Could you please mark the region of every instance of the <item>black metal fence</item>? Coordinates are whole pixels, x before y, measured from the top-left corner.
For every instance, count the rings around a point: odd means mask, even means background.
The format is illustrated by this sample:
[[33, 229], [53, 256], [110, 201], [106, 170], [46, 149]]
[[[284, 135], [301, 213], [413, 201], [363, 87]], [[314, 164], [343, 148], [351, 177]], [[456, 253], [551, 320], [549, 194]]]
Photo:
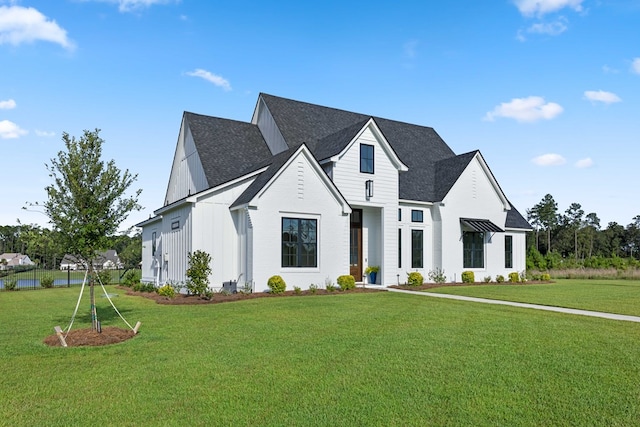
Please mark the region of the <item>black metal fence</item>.
[[[78, 286], [82, 284], [85, 278], [86, 270], [56, 270], [33, 268], [14, 269], [0, 270], [0, 291], [15, 290], [28, 290], [43, 289], [47, 287], [65, 287]], [[102, 270], [106, 273], [100, 273], [103, 279], [110, 277], [110, 284], [120, 284], [126, 270], [118, 269], [112, 270]], [[105, 276], [107, 271], [110, 276]]]

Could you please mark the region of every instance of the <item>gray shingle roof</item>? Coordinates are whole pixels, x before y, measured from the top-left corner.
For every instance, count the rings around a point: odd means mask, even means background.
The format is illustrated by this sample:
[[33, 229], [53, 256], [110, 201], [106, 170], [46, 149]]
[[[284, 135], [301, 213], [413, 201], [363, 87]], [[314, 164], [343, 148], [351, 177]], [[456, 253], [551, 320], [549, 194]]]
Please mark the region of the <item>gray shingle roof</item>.
[[248, 123], [184, 112], [184, 116], [191, 131], [209, 186], [214, 187], [239, 177], [256, 169], [256, 165], [271, 158], [271, 154], [257, 126]]

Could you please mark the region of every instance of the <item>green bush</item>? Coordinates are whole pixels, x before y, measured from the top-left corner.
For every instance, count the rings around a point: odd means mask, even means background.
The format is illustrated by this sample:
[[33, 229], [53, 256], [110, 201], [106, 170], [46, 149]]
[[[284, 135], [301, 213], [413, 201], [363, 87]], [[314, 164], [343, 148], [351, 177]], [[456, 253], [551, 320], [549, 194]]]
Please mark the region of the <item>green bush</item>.
[[333, 292], [337, 289], [335, 285], [331, 282], [329, 282], [325, 284], [325, 288], [327, 292]]
[[424, 279], [421, 273], [417, 272], [411, 272], [406, 275], [408, 275], [407, 280], [407, 284], [411, 286], [420, 286], [424, 283]]
[[544, 281], [550, 281], [551, 279], [550, 274], [546, 273], [543, 273], [541, 276], [541, 280]]
[[508, 274], [509, 278], [509, 282], [516, 283], [518, 283], [520, 280], [520, 274], [517, 272], [512, 272]]
[[48, 274], [46, 275], [44, 275], [40, 280], [40, 285], [44, 288], [52, 288], [54, 284], [54, 278], [52, 275]]
[[491, 276], [485, 276], [483, 280], [485, 282], [483, 283], [487, 283], [491, 282]]
[[133, 287], [135, 284], [140, 282], [141, 278], [139, 272], [135, 270], [130, 270], [125, 273], [123, 280], [123, 284], [128, 287]]
[[96, 284], [108, 285], [112, 283], [112, 278], [111, 271], [109, 270], [98, 270], [100, 271], [96, 271]]
[[206, 251], [196, 250], [198, 251], [188, 253], [188, 268], [186, 272], [187, 279], [186, 284], [186, 288], [190, 294], [206, 297], [206, 292], [209, 286], [209, 275], [211, 274], [212, 270], [210, 266], [211, 261], [211, 257]]
[[444, 270], [440, 268], [435, 268], [437, 269], [430, 270], [428, 274], [428, 277], [432, 282], [441, 284], [446, 282], [446, 276]]
[[156, 292], [156, 289], [153, 283], [138, 283], [134, 285], [132, 289], [137, 292], [146, 292], [150, 293], [152, 292]]
[[17, 290], [17, 282], [15, 278], [5, 278], [3, 281], [5, 290], [10, 291]]
[[473, 271], [463, 271], [462, 274], [462, 282], [465, 283], [474, 283], [475, 281], [475, 276]]
[[499, 283], [503, 283], [505, 281], [505, 277], [502, 275], [497, 275], [496, 278], [496, 282]]
[[337, 283], [343, 291], [345, 291], [350, 290], [355, 288], [355, 280], [354, 276], [350, 275], [342, 275], [337, 278]]
[[176, 292], [174, 288], [170, 285], [169, 284], [165, 284], [165, 285], [155, 290], [160, 296], [164, 296], [170, 298], [174, 298], [176, 294]]
[[294, 294], [299, 295], [303, 292], [302, 291], [300, 287], [296, 286], [294, 286]]
[[278, 275], [274, 275], [268, 279], [268, 283], [267, 284], [270, 289], [270, 292], [274, 294], [278, 294], [283, 293], [286, 289], [286, 283], [282, 278], [282, 277]]
[[314, 284], [310, 284], [309, 287], [309, 289], [310, 293], [315, 294], [317, 292], [318, 288], [318, 286]]

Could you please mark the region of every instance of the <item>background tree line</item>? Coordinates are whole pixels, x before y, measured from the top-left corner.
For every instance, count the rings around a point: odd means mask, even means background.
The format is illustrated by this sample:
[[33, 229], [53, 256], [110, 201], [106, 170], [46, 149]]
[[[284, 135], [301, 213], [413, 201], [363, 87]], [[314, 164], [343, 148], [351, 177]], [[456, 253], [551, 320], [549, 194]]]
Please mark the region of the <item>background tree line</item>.
[[[21, 253], [27, 255], [39, 268], [55, 269], [59, 268], [60, 262], [68, 252], [62, 244], [57, 232], [33, 224], [29, 225], [21, 224], [13, 226], [0, 226], [0, 253]], [[115, 249], [126, 268], [137, 268], [141, 260], [141, 236], [138, 232], [132, 235], [125, 233], [111, 237], [108, 246], [103, 250]]]
[[563, 212], [559, 211], [558, 206], [552, 195], [547, 194], [540, 202], [527, 211], [527, 218], [534, 231], [528, 234], [527, 239], [528, 254], [527, 259], [527, 268], [542, 270], [557, 268], [586, 267], [595, 268], [623, 268], [627, 266], [640, 267], [640, 215], [635, 216], [630, 223], [624, 226], [612, 221], [603, 228], [596, 213], [585, 213], [579, 203], [573, 203]]

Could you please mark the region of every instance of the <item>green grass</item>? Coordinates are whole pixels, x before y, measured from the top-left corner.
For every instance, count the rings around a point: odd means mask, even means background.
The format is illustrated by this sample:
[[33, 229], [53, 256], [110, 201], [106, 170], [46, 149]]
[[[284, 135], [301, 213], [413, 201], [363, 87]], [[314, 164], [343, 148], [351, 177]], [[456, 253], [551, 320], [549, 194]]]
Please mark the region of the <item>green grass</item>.
[[432, 292], [494, 299], [564, 307], [613, 313], [640, 316], [640, 281], [624, 280], [592, 280], [558, 279], [555, 283], [547, 284], [515, 285], [490, 285], [432, 288], [427, 291]]
[[[113, 300], [130, 323], [143, 322], [139, 335], [130, 341], [106, 347], [84, 348], [49, 348], [41, 343], [55, 325], [66, 326], [77, 299], [78, 288], [0, 293], [0, 425], [163, 425], [368, 425], [391, 426], [458, 425], [552, 426], [637, 425], [640, 418], [640, 330], [639, 324], [513, 308], [388, 293], [272, 298], [204, 306], [162, 306], [142, 298], [122, 295], [123, 291], [110, 287], [107, 291], [121, 295]], [[124, 326], [103, 297], [98, 299], [98, 310], [103, 326]], [[88, 301], [83, 301], [75, 327], [88, 327]]]

